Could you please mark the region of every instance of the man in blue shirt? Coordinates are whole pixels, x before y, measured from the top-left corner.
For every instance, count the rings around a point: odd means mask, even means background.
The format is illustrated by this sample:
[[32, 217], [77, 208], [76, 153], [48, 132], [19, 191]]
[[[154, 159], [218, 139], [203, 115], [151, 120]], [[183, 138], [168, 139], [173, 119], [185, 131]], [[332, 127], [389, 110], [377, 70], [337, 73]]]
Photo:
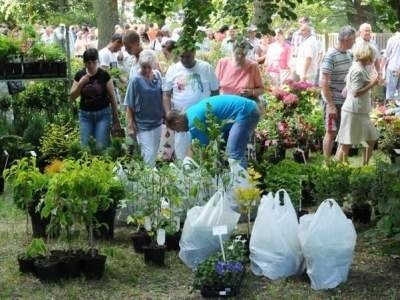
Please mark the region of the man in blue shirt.
[[227, 138], [227, 150], [229, 157], [240, 161], [241, 166], [246, 167], [247, 163], [246, 158], [246, 152], [247, 144], [251, 135], [255, 129], [260, 118], [260, 110], [256, 102], [240, 96], [232, 95], [220, 95], [206, 98], [189, 108], [184, 112], [172, 110], [166, 115], [166, 124], [169, 128], [178, 132], [182, 132], [189, 131], [191, 136], [192, 142], [195, 138], [203, 145], [207, 145], [209, 142], [207, 135], [195, 126], [195, 120], [205, 124], [208, 107], [210, 107], [210, 112], [220, 121], [229, 121], [223, 129], [224, 134]]

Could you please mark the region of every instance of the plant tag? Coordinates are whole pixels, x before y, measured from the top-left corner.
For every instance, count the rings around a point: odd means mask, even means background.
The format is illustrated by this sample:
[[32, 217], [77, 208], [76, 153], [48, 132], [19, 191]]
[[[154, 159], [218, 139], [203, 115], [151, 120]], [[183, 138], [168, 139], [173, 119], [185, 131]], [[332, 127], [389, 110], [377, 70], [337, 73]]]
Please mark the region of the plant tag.
[[393, 149], [396, 154], [399, 155], [400, 155], [400, 149]]
[[7, 150], [4, 150], [3, 152], [5, 156], [9, 156], [9, 152], [8, 154]]
[[219, 295], [222, 296], [226, 296], [227, 292], [226, 294], [226, 291], [219, 291]]
[[160, 247], [161, 246], [165, 244], [165, 241], [166, 233], [164, 229], [158, 229], [157, 232], [157, 243]]
[[176, 231], [179, 231], [180, 229], [180, 217], [175, 217], [176, 229]]
[[37, 155], [35, 151], [31, 150], [29, 153], [32, 155], [30, 156], [37, 157]]
[[150, 217], [146, 216], [144, 219], [144, 226], [146, 231], [150, 231], [151, 229], [151, 221]]
[[213, 229], [213, 234], [214, 236], [221, 235], [226, 235], [228, 232], [227, 226], [226, 225], [223, 225], [219, 226], [214, 226]]

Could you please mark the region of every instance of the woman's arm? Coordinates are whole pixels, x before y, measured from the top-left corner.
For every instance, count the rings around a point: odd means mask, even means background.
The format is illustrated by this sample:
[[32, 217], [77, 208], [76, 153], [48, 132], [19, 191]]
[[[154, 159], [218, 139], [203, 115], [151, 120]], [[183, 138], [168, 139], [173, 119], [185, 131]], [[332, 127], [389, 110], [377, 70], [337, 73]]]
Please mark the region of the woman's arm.
[[115, 127], [115, 129], [121, 129], [118, 113], [118, 107], [116, 101], [114, 90], [114, 87], [112, 79], [109, 79], [106, 85], [107, 92], [110, 97], [110, 101], [112, 110], [113, 122], [113, 127]]
[[133, 109], [129, 106], [126, 106], [126, 110], [127, 126], [127, 133], [131, 138], [135, 137], [137, 132], [137, 128], [135, 120], [135, 113]]
[[371, 79], [366, 85], [355, 91], [354, 92], [354, 96], [357, 97], [361, 96], [363, 94], [373, 87], [378, 83], [378, 76], [376, 76], [372, 78]]
[[80, 96], [81, 91], [84, 85], [88, 83], [90, 78], [88, 74], [86, 74], [77, 82], [75, 79], [73, 82], [70, 93], [70, 98], [71, 100], [75, 100], [78, 96]]

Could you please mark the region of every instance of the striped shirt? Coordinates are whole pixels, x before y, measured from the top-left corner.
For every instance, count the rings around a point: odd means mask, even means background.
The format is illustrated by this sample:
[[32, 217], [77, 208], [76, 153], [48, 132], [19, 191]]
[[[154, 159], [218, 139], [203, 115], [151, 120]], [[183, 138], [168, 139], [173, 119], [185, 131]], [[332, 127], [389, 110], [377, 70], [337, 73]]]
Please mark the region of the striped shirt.
[[332, 95], [334, 103], [340, 105], [345, 101], [345, 97], [343, 97], [341, 93], [345, 85], [345, 79], [348, 72], [352, 64], [352, 56], [349, 51], [342, 52], [335, 48], [330, 48], [325, 55], [322, 62], [320, 69], [320, 74], [326, 74], [330, 75], [331, 79], [329, 85]]

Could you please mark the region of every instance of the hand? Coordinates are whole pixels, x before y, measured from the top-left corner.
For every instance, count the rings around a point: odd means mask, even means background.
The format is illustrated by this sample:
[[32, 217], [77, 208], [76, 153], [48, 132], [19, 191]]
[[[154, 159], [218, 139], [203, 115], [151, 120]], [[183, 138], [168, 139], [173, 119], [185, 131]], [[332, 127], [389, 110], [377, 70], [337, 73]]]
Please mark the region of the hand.
[[130, 137], [134, 138], [136, 137], [137, 129], [136, 124], [132, 122], [132, 123], [128, 125], [127, 129], [127, 133]]
[[347, 97], [347, 89], [345, 86], [341, 92], [342, 97], [345, 98]]
[[333, 115], [336, 119], [338, 115], [338, 114], [336, 106], [333, 104], [328, 104], [327, 107], [327, 114], [332, 116]]
[[240, 92], [240, 95], [244, 97], [250, 98], [254, 96], [254, 89], [248, 88], [242, 88]]
[[82, 76], [80, 80], [79, 81], [79, 82], [82, 86], [86, 84], [90, 81], [90, 76], [88, 74], [84, 74], [86, 75]]

